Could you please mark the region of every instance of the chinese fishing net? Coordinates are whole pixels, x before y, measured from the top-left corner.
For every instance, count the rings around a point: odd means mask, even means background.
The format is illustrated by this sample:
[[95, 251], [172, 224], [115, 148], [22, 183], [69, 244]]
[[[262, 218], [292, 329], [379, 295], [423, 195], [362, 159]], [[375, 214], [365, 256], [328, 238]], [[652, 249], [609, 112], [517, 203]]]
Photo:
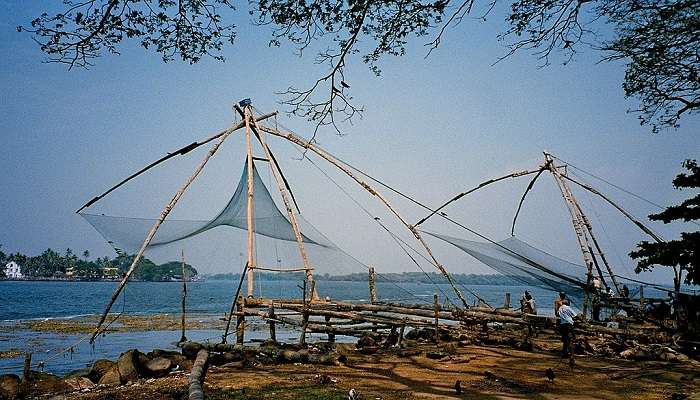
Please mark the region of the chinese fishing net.
[[585, 284], [586, 267], [575, 264], [559, 258], [532, 246], [514, 236], [499, 242], [489, 243], [467, 240], [429, 232], [424, 232], [449, 243], [470, 255], [499, 273], [510, 276], [516, 279], [520, 278], [523, 283], [532, 283], [534, 279], [540, 287], [557, 291], [571, 292], [580, 290]]
[[[189, 254], [197, 253], [196, 247], [209, 247], [209, 252], [198, 261], [192, 262], [196, 267], [206, 263], [207, 268], [237, 273], [241, 270], [247, 250], [247, 166], [245, 162], [241, 177], [231, 198], [216, 216], [207, 220], [165, 219], [147, 248], [146, 256], [152, 259], [160, 257], [164, 260], [178, 254], [180, 248], [187, 248]], [[255, 243], [255, 254], [256, 266], [271, 270], [303, 269], [303, 263], [292, 225], [285, 214], [280, 211], [255, 167], [253, 171], [253, 199]], [[365, 266], [342, 250], [298, 214], [295, 215], [313, 273], [349, 273], [367, 271]], [[81, 216], [95, 228], [118, 252], [135, 255], [148, 233], [155, 223], [156, 219], [113, 216], [82, 212]], [[214, 263], [225, 263], [225, 265], [211, 265]]]

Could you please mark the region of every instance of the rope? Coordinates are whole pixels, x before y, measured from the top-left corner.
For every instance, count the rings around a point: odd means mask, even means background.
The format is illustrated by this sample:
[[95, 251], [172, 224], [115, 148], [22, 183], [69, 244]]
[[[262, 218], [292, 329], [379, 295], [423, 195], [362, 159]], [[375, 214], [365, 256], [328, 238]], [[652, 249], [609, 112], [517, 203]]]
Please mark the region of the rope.
[[[387, 231], [394, 238], [394, 234], [387, 229], [381, 222], [372, 215], [372, 213], [363, 206], [341, 186], [321, 168], [312, 160], [306, 155], [302, 154], [303, 158], [310, 162], [313, 166], [317, 169], [330, 181], [343, 193], [353, 202], [370, 218], [375, 221]], [[377, 272], [376, 275], [381, 277], [395, 286], [400, 289], [415, 297], [419, 300], [427, 302], [426, 300], [419, 297], [392, 281]], [[370, 267], [351, 256], [349, 256], [359, 263], [368, 269]], [[437, 285], [436, 286], [440, 291], [441, 289]], [[426, 276], [430, 277], [426, 273]]]
[[[567, 161], [555, 156], [550, 154], [554, 158], [581, 172], [605, 183], [627, 194], [647, 203], [656, 207], [662, 210], [667, 208], [642, 196], [620, 186], [601, 177], [594, 174], [574, 165]], [[690, 222], [700, 227], [700, 223], [691, 220]]]

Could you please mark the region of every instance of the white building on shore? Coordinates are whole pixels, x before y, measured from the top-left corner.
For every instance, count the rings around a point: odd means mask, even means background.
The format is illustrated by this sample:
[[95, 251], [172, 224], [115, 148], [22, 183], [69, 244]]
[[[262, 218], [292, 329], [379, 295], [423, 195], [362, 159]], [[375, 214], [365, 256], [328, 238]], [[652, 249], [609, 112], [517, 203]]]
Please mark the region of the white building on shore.
[[5, 274], [8, 279], [21, 279], [25, 276], [21, 273], [21, 269], [19, 265], [14, 261], [9, 261], [5, 266]]

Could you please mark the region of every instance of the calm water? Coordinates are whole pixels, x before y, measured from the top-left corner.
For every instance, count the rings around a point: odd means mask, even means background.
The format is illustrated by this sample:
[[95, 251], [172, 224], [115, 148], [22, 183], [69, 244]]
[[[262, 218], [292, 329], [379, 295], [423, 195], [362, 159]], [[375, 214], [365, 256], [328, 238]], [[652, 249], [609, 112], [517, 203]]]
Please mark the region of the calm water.
[[[117, 284], [113, 282], [60, 282], [0, 281], [0, 321], [52, 318], [62, 318], [101, 313]], [[124, 293], [115, 304], [113, 311], [124, 311], [131, 314], [154, 314], [179, 312], [181, 291], [181, 282], [132, 282], [127, 285]], [[223, 313], [228, 311], [238, 282], [226, 281], [205, 281], [188, 283], [188, 309], [195, 313]], [[432, 303], [434, 293], [438, 294], [442, 303], [447, 295], [452, 299], [456, 298], [448, 285], [437, 285], [417, 283], [393, 283], [377, 282], [377, 291], [380, 299], [412, 303], [427, 302]], [[528, 289], [534, 295], [543, 313], [552, 308], [555, 292], [521, 286], [497, 286], [479, 285], [466, 287], [485, 299], [491, 305], [502, 306], [505, 292], [511, 292], [512, 303], [515, 303], [524, 290]], [[328, 296], [335, 300], [368, 301], [367, 282], [322, 281], [317, 284], [320, 297]], [[301, 290], [297, 281], [262, 281], [255, 284], [256, 296], [282, 298], [301, 298]], [[462, 288], [467, 300], [474, 302], [475, 298]]]
[[[101, 313], [116, 286], [116, 282], [40, 282], [0, 281], [0, 351], [12, 350], [33, 352], [33, 361], [47, 360], [45, 370], [62, 375], [74, 369], [83, 368], [99, 358], [116, 359], [123, 350], [137, 348], [145, 352], [156, 348], [175, 349], [175, 341], [179, 339], [179, 332], [165, 331], [112, 333], [96, 342], [93, 346], [84, 341], [77, 344], [85, 335], [35, 332], [14, 328], [19, 321], [32, 319], [71, 318]], [[168, 283], [134, 282], [127, 285], [125, 293], [114, 306], [113, 311], [139, 315], [179, 313], [181, 284], [176, 282]], [[207, 281], [188, 283], [188, 313], [219, 316], [228, 311], [238, 282], [224, 281]], [[551, 314], [555, 293], [543, 289], [520, 286], [497, 286], [479, 285], [462, 288], [470, 303], [476, 301], [466, 288], [477, 293], [493, 306], [503, 306], [504, 292], [510, 292], [513, 307], [524, 290], [529, 289], [537, 301], [539, 314]], [[377, 289], [380, 299], [388, 301], [421, 302], [432, 303], [434, 293], [438, 293], [443, 303], [446, 295], [454, 299], [450, 286], [415, 283], [393, 283], [377, 282]], [[320, 281], [318, 291], [322, 297], [328, 296], [335, 300], [368, 301], [367, 282], [344, 282]], [[288, 298], [300, 298], [301, 290], [297, 281], [265, 281], [256, 283], [256, 296]], [[0, 374], [21, 372], [22, 358], [0, 359]], [[188, 331], [188, 339], [219, 341], [221, 332], [209, 330]], [[278, 334], [282, 340], [297, 340], [298, 334], [279, 327]], [[247, 334], [246, 339], [265, 339], [268, 333], [264, 329]], [[74, 351], [57, 356], [59, 351], [74, 345]]]

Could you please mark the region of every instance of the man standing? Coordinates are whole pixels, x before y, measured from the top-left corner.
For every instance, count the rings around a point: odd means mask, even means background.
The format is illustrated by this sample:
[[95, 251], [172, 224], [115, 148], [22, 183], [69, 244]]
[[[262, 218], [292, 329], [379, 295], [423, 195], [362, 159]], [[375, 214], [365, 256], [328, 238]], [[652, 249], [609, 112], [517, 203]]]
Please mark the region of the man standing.
[[559, 326], [563, 344], [562, 352], [564, 357], [568, 356], [572, 351], [571, 347], [573, 335], [574, 319], [577, 315], [575, 311], [570, 307], [568, 299], [563, 299], [558, 311], [560, 322], [560, 326]]
[[[563, 302], [566, 298], [566, 294], [563, 292], [559, 292], [559, 296], [555, 299], [554, 304], [554, 312], [556, 317], [558, 318], [559, 316], [559, 309], [563, 303]], [[557, 322], [559, 321], [557, 318]]]

